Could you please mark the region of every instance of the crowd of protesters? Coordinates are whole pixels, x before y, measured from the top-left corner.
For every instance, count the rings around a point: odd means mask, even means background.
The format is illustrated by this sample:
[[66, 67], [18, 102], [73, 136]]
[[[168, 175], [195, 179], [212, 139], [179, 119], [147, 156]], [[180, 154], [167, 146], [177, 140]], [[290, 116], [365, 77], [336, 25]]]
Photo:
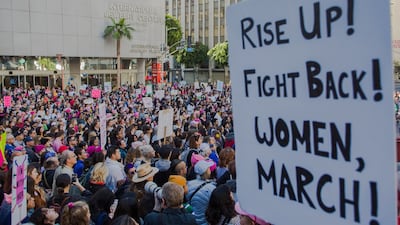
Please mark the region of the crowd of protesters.
[[[27, 207], [28, 215], [22, 223], [39, 225], [44, 224], [78, 225], [157, 224], [269, 224], [255, 216], [247, 213], [241, 209], [236, 197], [236, 173], [230, 86], [226, 85], [218, 91], [215, 84], [187, 85], [183, 83], [176, 83], [169, 85], [153, 86], [153, 93], [158, 90], [164, 90], [162, 97], [146, 93], [146, 86], [139, 83], [133, 86], [124, 86], [111, 92], [103, 92], [100, 98], [92, 98], [90, 88], [80, 89], [70, 86], [63, 90], [38, 87], [27, 89], [16, 88], [3, 91], [3, 95], [12, 97], [11, 106], [5, 107], [2, 99], [0, 105], [0, 133], [7, 132], [5, 151], [6, 160], [1, 167], [0, 177], [1, 193], [0, 221], [6, 225], [11, 223], [12, 161], [15, 156], [27, 155], [29, 162], [27, 173]], [[173, 109], [173, 135], [166, 137], [157, 137], [159, 110]], [[99, 103], [106, 103], [106, 140], [101, 140], [101, 127], [99, 113]], [[143, 97], [151, 97], [153, 106], [144, 106]]]

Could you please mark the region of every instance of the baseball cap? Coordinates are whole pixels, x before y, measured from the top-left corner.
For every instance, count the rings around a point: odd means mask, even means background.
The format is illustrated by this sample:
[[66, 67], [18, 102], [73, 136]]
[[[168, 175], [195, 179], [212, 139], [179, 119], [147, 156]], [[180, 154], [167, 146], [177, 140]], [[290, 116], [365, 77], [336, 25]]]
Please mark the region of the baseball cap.
[[33, 138], [31, 136], [27, 136], [24, 140], [26, 142], [33, 141]]
[[200, 175], [204, 174], [207, 170], [209, 168], [214, 165], [214, 162], [212, 161], [211, 161], [202, 160], [198, 161], [194, 167], [194, 172], [199, 175]]

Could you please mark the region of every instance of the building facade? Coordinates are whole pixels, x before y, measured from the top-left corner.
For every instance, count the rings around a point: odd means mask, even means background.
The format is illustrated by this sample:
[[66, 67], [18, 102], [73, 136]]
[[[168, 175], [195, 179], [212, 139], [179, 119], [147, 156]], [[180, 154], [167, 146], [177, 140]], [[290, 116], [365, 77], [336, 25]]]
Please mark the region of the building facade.
[[226, 8], [230, 5], [240, 2], [242, 0], [166, 0], [165, 5], [166, 13], [175, 17], [180, 21], [183, 33], [186, 39], [190, 36], [193, 43], [200, 42], [206, 45], [210, 48], [219, 43], [227, 40], [226, 19]]
[[121, 39], [121, 50], [122, 68], [121, 79], [123, 84], [128, 83], [143, 82], [146, 74], [146, 62], [159, 58], [161, 54], [160, 46], [164, 41], [163, 32], [165, 28], [165, 4], [163, 0], [67, 0], [0, 0], [0, 65], [1, 85], [6, 87], [43, 85], [48, 86], [73, 84], [78, 87], [89, 84], [101, 87], [106, 82], [111, 82], [114, 87], [116, 83], [116, 40], [103, 37], [104, 30], [107, 25], [111, 25], [110, 17], [118, 20], [123, 17], [134, 29], [131, 40]]

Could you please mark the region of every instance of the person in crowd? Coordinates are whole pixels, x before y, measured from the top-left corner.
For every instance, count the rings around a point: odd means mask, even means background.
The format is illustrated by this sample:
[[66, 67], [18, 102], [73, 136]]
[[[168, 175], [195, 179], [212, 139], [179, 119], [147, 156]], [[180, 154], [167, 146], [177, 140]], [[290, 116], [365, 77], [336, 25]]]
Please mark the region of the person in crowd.
[[16, 147], [14, 143], [15, 142], [15, 138], [12, 134], [8, 133], [6, 137], [6, 141], [5, 150], [6, 156], [8, 160], [7, 160], [10, 165], [11, 159], [10, 161], [11, 155], [14, 151], [15, 147]]
[[57, 152], [58, 152], [60, 147], [63, 145], [64, 141], [65, 134], [63, 130], [59, 131], [55, 134], [54, 139], [52, 145], [54, 151]]
[[118, 147], [121, 153], [121, 163], [125, 164], [125, 161], [127, 154], [128, 151], [126, 141], [122, 139], [123, 140], [119, 140], [117, 144], [118, 144]]
[[98, 137], [96, 136], [94, 137], [89, 139], [89, 145], [87, 149], [87, 154], [88, 152], [89, 156], [91, 156], [96, 152], [101, 152], [102, 150], [100, 145], [100, 141]]
[[59, 216], [59, 215], [54, 209], [48, 208], [37, 208], [30, 217], [29, 220], [33, 225], [54, 225], [56, 224], [56, 220]]
[[137, 199], [133, 196], [135, 195], [133, 194], [129, 195], [126, 195], [120, 199], [119, 198], [118, 204], [116, 210], [114, 214], [114, 219], [124, 215], [126, 215], [132, 218], [139, 223], [143, 220], [139, 217], [139, 212]]
[[57, 177], [61, 174], [68, 174], [72, 180], [73, 173], [74, 175], [73, 168], [77, 161], [77, 157], [74, 152], [67, 150], [63, 152], [60, 157], [60, 166], [58, 166], [54, 173], [52, 189], [52, 194], [53, 196], [56, 192], [57, 184], [56, 186], [56, 181]]
[[34, 211], [36, 207], [35, 199], [34, 194], [35, 196], [35, 183], [34, 179], [29, 176], [27, 178], [26, 199], [27, 203], [26, 208], [27, 213], [26, 217], [20, 222], [24, 223], [28, 221], [31, 215]]
[[236, 212], [240, 217], [240, 225], [271, 225], [271, 224], [260, 218], [255, 215], [248, 213], [242, 209], [241, 208], [239, 202], [236, 202], [235, 206], [235, 210]]
[[173, 175], [179, 175], [185, 177], [186, 177], [187, 173], [187, 167], [185, 161], [179, 159], [175, 159], [171, 161], [170, 170], [170, 174]]
[[150, 145], [151, 143], [151, 139], [153, 131], [152, 127], [150, 125], [147, 125], [143, 126], [143, 140], [146, 145]]
[[139, 225], [139, 223], [133, 218], [128, 215], [122, 215], [120, 216], [119, 216], [112, 220], [112, 221], [110, 225]]
[[80, 181], [81, 184], [85, 187], [90, 189], [89, 183], [90, 181], [91, 174], [95, 165], [100, 162], [104, 163], [105, 159], [105, 156], [103, 152], [96, 152], [91, 156], [89, 157], [84, 161], [85, 165], [87, 168], [81, 176]]
[[[56, 190], [57, 192], [49, 199], [48, 203], [48, 207], [53, 208], [57, 211], [55, 212], [61, 213], [60, 209], [61, 210], [63, 206], [69, 202], [72, 202], [80, 200], [85, 200], [89, 198], [92, 194], [91, 192], [87, 190], [80, 184], [78, 179], [74, 180], [71, 180], [71, 177], [67, 174], [60, 174], [56, 179]], [[75, 186], [79, 189], [81, 193], [78, 194], [70, 192], [71, 188], [71, 185]]]
[[[235, 160], [235, 152], [231, 147], [227, 147], [227, 148], [222, 149], [219, 154], [219, 162], [218, 166], [216, 170], [216, 178], [218, 179], [222, 177], [226, 173], [230, 174], [229, 173], [228, 166], [231, 161]], [[226, 174], [225, 176], [227, 176]]]
[[27, 172], [28, 176], [32, 178], [34, 182], [34, 190], [30, 193], [35, 199], [35, 204], [36, 208], [41, 208], [46, 206], [46, 195], [44, 189], [38, 184], [40, 184], [42, 180], [42, 176], [40, 164], [37, 162], [35, 163], [30, 163], [27, 168]]
[[147, 182], [152, 182], [155, 174], [159, 171], [158, 168], [152, 167], [149, 163], [145, 163], [145, 164], [140, 165], [137, 169], [132, 179], [131, 192], [132, 190], [135, 194], [138, 202], [139, 208], [139, 215], [142, 219], [153, 207], [154, 205], [153, 193], [147, 193], [146, 195], [145, 186]]
[[74, 202], [71, 202], [64, 206], [62, 212], [61, 217], [61, 221], [60, 225], [90, 225], [91, 212], [90, 211], [87, 203], [83, 201], [78, 201]]
[[69, 150], [71, 151], [75, 151], [76, 148], [78, 144], [78, 139], [73, 135], [69, 136], [67, 138], [67, 145]]
[[170, 167], [171, 163], [170, 158], [173, 149], [171, 145], [163, 145], [158, 151], [158, 153], [160, 157], [160, 159], [155, 162], [155, 167], [159, 169], [159, 171], [154, 177], [154, 181], [158, 186], [162, 186], [163, 184], [167, 182], [170, 174]]
[[200, 146], [203, 141], [202, 135], [200, 133], [196, 132], [190, 136], [189, 140], [189, 144], [188, 148], [183, 151], [180, 158], [185, 161], [185, 162], [189, 169], [192, 166], [191, 161], [192, 154], [199, 154], [200, 150]]
[[168, 182], [172, 182], [177, 184], [181, 186], [184, 190], [184, 192], [185, 196], [188, 192], [187, 181], [185, 177], [178, 175], [170, 175], [168, 181]]
[[25, 141], [25, 146], [26, 154], [28, 155], [28, 159], [30, 163], [33, 162], [40, 162], [40, 158], [38, 154], [36, 153], [34, 149], [35, 145], [33, 138], [31, 136], [27, 136], [24, 141]]
[[194, 168], [195, 173], [197, 174], [197, 178], [188, 182], [188, 192], [186, 195], [186, 199], [193, 209], [194, 214], [196, 218], [196, 222], [201, 225], [206, 225], [207, 223], [206, 219], [205, 212], [208, 206], [209, 200], [212, 192], [216, 187], [214, 183], [209, 180], [211, 173], [211, 167], [215, 165], [212, 161], [200, 160], [202, 161], [197, 162]]
[[16, 147], [21, 146], [25, 146], [24, 141], [25, 136], [24, 131], [23, 129], [18, 129], [15, 133], [14, 135], [15, 139], [14, 144]]
[[90, 177], [88, 186], [89, 190], [93, 193], [95, 193], [100, 189], [104, 187], [106, 187], [106, 181], [109, 173], [108, 168], [105, 164], [104, 162], [100, 162], [96, 163], [90, 173]]
[[232, 225], [240, 223], [240, 218], [237, 214], [235, 210], [235, 202], [229, 187], [223, 184], [215, 188], [212, 193], [209, 202], [206, 212], [206, 218], [209, 225], [228, 225], [232, 224]]
[[78, 178], [80, 178], [82, 175], [84, 171], [85, 167], [84, 161], [88, 158], [88, 156], [86, 152], [83, 148], [79, 147], [76, 147], [74, 152], [77, 157], [77, 162], [74, 166], [74, 173], [76, 173]]
[[162, 187], [162, 197], [160, 200], [157, 196], [154, 210], [150, 213], [144, 218], [144, 225], [159, 225], [161, 220], [163, 225], [174, 225], [178, 224], [183, 225], [197, 225], [196, 220], [194, 216], [184, 210], [183, 205], [184, 195], [184, 191], [182, 187], [176, 184], [171, 182], [166, 182]]
[[114, 203], [115, 197], [114, 193], [109, 189], [106, 187], [104, 187], [100, 189], [95, 193], [93, 195], [89, 200], [88, 202], [91, 214], [91, 219], [94, 223], [96, 225], [100, 225], [109, 224], [111, 220], [110, 216], [109, 218], [109, 214], [111, 211], [111, 207]]
[[[154, 148], [150, 145], [146, 145], [139, 146], [139, 150], [141, 151], [142, 158], [140, 163], [138, 164], [149, 163], [154, 166], [154, 162], [155, 152]], [[135, 164], [136, 168], [138, 166], [137, 161]]]
[[43, 164], [42, 181], [43, 188], [45, 189], [47, 193], [51, 192], [52, 188], [53, 181], [54, 175], [56, 169], [59, 165], [59, 162], [57, 157], [50, 157], [46, 159], [45, 159]]
[[107, 180], [106, 186], [115, 193], [119, 187], [120, 187], [125, 184], [126, 180], [127, 177], [125, 173], [123, 164], [122, 164], [118, 161], [121, 160], [121, 154], [119, 148], [116, 146], [110, 146], [107, 152], [107, 158], [105, 162], [105, 164], [107, 167], [109, 172]]

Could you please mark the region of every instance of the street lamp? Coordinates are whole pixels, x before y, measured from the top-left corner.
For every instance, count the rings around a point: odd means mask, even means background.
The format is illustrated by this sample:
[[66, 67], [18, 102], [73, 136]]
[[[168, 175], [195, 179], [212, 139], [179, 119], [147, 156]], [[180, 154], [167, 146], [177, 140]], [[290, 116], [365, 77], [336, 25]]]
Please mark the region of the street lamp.
[[166, 29], [165, 36], [165, 47], [164, 45], [165, 48], [166, 53], [168, 49], [168, 32], [172, 30], [176, 30], [179, 28], [175, 27], [171, 27], [171, 28]]
[[[165, 47], [164, 45], [165, 51], [164, 49], [165, 54], [163, 62], [164, 61], [166, 60], [164, 59], [169, 59], [169, 55], [168, 38], [168, 32], [172, 30], [176, 30], [179, 28], [175, 27], [171, 27], [167, 29], [166, 28], [165, 35]], [[169, 76], [169, 71], [166, 71], [167, 75], [167, 77], [169, 77], [169, 82], [172, 82], [172, 80], [171, 76]]]

